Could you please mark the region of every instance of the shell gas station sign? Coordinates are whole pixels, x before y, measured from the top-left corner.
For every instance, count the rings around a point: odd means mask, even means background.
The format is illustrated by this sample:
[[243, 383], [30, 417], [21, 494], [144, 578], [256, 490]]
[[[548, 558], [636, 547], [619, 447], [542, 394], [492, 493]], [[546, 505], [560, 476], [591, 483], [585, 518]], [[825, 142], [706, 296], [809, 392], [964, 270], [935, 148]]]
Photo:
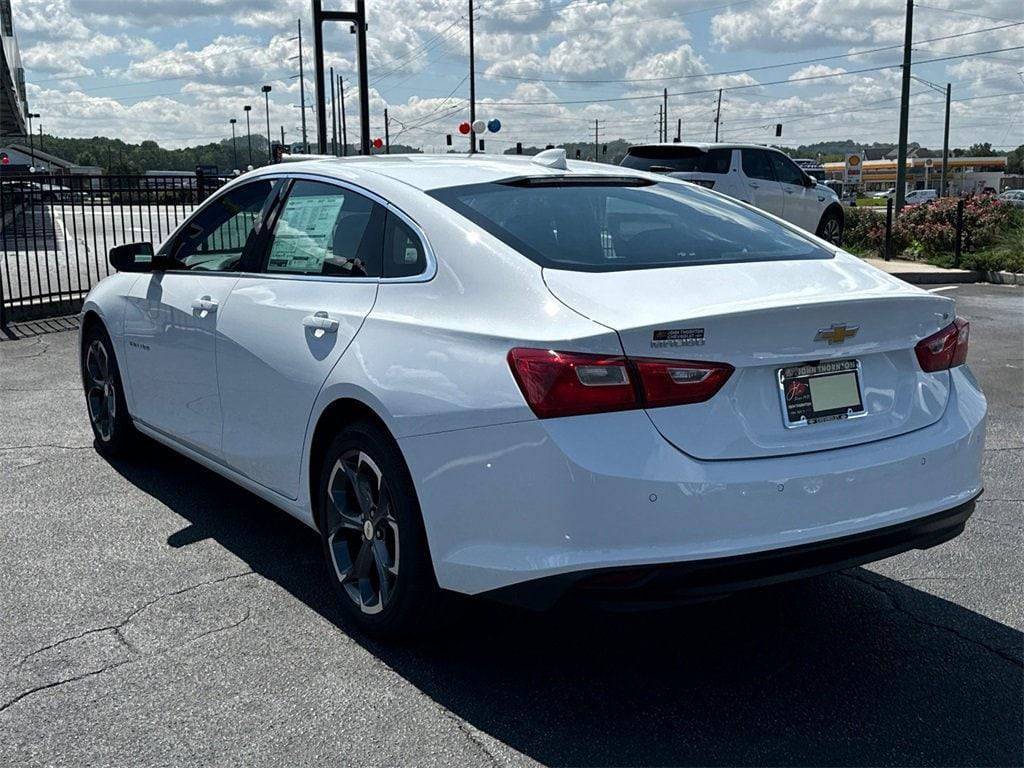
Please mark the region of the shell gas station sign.
[[862, 178], [863, 157], [862, 153], [847, 153], [845, 157], [844, 172], [844, 181], [848, 183], [860, 183]]

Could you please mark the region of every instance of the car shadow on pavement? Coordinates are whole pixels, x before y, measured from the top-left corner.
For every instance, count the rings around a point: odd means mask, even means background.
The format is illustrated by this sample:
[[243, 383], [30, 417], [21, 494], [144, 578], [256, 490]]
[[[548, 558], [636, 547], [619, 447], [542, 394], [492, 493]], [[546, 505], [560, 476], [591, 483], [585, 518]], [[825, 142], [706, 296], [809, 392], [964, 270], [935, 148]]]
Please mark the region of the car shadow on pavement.
[[387, 645], [364, 637], [347, 623], [325, 584], [318, 538], [298, 521], [171, 451], [152, 444], [138, 460], [113, 464], [121, 475], [189, 522], [167, 540], [175, 548], [206, 539], [214, 540], [339, 628], [436, 702], [472, 727], [543, 763], [553, 765], [1014, 765], [1022, 764], [1022, 633], [955, 604], [862, 569], [736, 595], [728, 599], [653, 613], [610, 613], [591, 610], [533, 613], [482, 601], [468, 601], [449, 628], [428, 640]]

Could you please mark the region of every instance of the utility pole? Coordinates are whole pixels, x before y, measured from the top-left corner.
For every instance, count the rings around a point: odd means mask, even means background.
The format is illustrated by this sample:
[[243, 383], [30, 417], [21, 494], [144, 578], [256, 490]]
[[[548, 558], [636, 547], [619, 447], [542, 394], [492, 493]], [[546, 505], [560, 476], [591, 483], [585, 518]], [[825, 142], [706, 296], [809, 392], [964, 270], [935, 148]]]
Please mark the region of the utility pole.
[[253, 166], [252, 157], [251, 130], [250, 120], [251, 105], [246, 105], [243, 107], [246, 117], [247, 135], [248, 157], [248, 166]]
[[658, 142], [663, 142], [663, 106], [659, 104], [658, 125]]
[[[476, 119], [476, 104], [475, 71], [474, 28], [474, 5], [473, 0], [468, 0], [469, 20], [469, 68], [470, 90], [470, 121], [471, 127]], [[470, 141], [470, 154], [476, 152], [476, 135], [472, 128], [469, 133]]]
[[718, 91], [718, 95], [715, 119], [714, 121], [715, 125], [715, 142], [717, 143], [719, 140], [720, 117], [721, 109], [722, 91], [721, 87]]
[[283, 124], [280, 127], [280, 143], [282, 147], [282, 152], [284, 151], [285, 141], [285, 130]]
[[664, 140], [667, 144], [668, 140], [668, 96], [667, 87], [663, 89], [663, 130]]
[[899, 130], [896, 186], [895, 195], [895, 210], [898, 216], [905, 203], [906, 185], [906, 168], [908, 133], [911, 68], [913, 13], [913, 0], [907, 0], [906, 7], [905, 36], [903, 56]]
[[947, 194], [947, 169], [949, 157], [949, 134], [951, 91], [951, 83], [947, 83], [945, 94], [946, 98], [945, 107], [944, 136], [942, 165], [939, 197], [945, 197]]
[[265, 96], [266, 122], [267, 132], [266, 134], [268, 147], [268, 164], [272, 163], [273, 161], [272, 139], [271, 134], [269, 110], [269, 94], [272, 90], [271, 85], [263, 85], [261, 89]]
[[298, 40], [299, 55], [290, 59], [297, 58], [299, 62], [300, 98], [302, 145], [303, 143], [303, 150], [307, 155], [309, 152], [309, 147], [307, 134], [306, 115], [306, 110], [307, 106], [305, 98], [304, 83], [304, 64], [302, 40], [301, 19], [297, 19], [297, 37], [289, 39], [292, 41]]
[[350, 32], [357, 35], [357, 52], [359, 79], [360, 127], [361, 127], [360, 146], [361, 154], [370, 155], [369, 95], [366, 35], [367, 31], [365, 5], [365, 0], [355, 0], [356, 10], [352, 12], [346, 11], [323, 11], [322, 0], [312, 0], [312, 14], [314, 29], [316, 85], [316, 104], [318, 152], [326, 155], [327, 134], [326, 117], [326, 93], [323, 43], [323, 21], [339, 21], [351, 23]]
[[389, 122], [388, 110], [386, 107], [384, 110], [384, 118], [385, 140], [385, 153], [390, 154]]
[[597, 162], [599, 161], [599, 120], [595, 118], [594, 123], [594, 161]]
[[347, 132], [345, 107], [344, 84], [343, 76], [339, 76], [338, 80], [340, 100], [342, 139], [342, 156], [347, 156]]
[[677, 118], [677, 131], [675, 140], [677, 143], [681, 141], [681, 118]]
[[338, 129], [335, 78], [333, 65], [330, 69], [331, 83], [331, 107], [332, 129], [332, 154], [337, 157], [338, 151]]
[[238, 170], [236, 136], [236, 131], [235, 126], [237, 121], [235, 118], [231, 118], [229, 122], [231, 126], [232, 136], [233, 167], [233, 170]]

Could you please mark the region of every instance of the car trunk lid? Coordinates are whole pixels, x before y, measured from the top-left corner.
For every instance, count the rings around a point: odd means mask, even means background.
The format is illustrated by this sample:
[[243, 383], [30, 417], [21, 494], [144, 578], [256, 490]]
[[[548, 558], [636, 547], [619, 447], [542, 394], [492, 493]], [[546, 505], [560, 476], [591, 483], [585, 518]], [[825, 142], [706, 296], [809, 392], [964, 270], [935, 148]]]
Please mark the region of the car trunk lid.
[[[913, 288], [843, 253], [831, 259], [791, 262], [783, 261], [594, 273], [544, 269], [548, 287], [559, 300], [584, 315], [617, 331], [627, 356], [727, 363], [736, 369], [722, 389], [707, 402], [647, 409], [658, 431], [677, 448], [699, 459], [738, 459], [786, 455], [837, 448], [891, 437], [930, 425], [942, 416], [949, 394], [949, 372], [924, 373], [917, 362], [913, 348], [918, 341], [950, 323], [954, 316], [952, 300]], [[826, 420], [804, 425], [790, 423], [779, 375], [782, 369], [835, 362], [836, 370], [857, 369], [863, 417]]]

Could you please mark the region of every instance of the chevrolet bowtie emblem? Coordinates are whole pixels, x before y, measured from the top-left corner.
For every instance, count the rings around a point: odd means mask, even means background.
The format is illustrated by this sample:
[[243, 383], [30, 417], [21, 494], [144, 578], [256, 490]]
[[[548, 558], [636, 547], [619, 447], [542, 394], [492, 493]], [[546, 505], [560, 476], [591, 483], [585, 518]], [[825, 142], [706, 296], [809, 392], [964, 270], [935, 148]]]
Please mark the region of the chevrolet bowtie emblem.
[[813, 341], [827, 341], [830, 345], [843, 343], [846, 339], [855, 337], [860, 327], [856, 325], [834, 324], [829, 328], [819, 329]]

